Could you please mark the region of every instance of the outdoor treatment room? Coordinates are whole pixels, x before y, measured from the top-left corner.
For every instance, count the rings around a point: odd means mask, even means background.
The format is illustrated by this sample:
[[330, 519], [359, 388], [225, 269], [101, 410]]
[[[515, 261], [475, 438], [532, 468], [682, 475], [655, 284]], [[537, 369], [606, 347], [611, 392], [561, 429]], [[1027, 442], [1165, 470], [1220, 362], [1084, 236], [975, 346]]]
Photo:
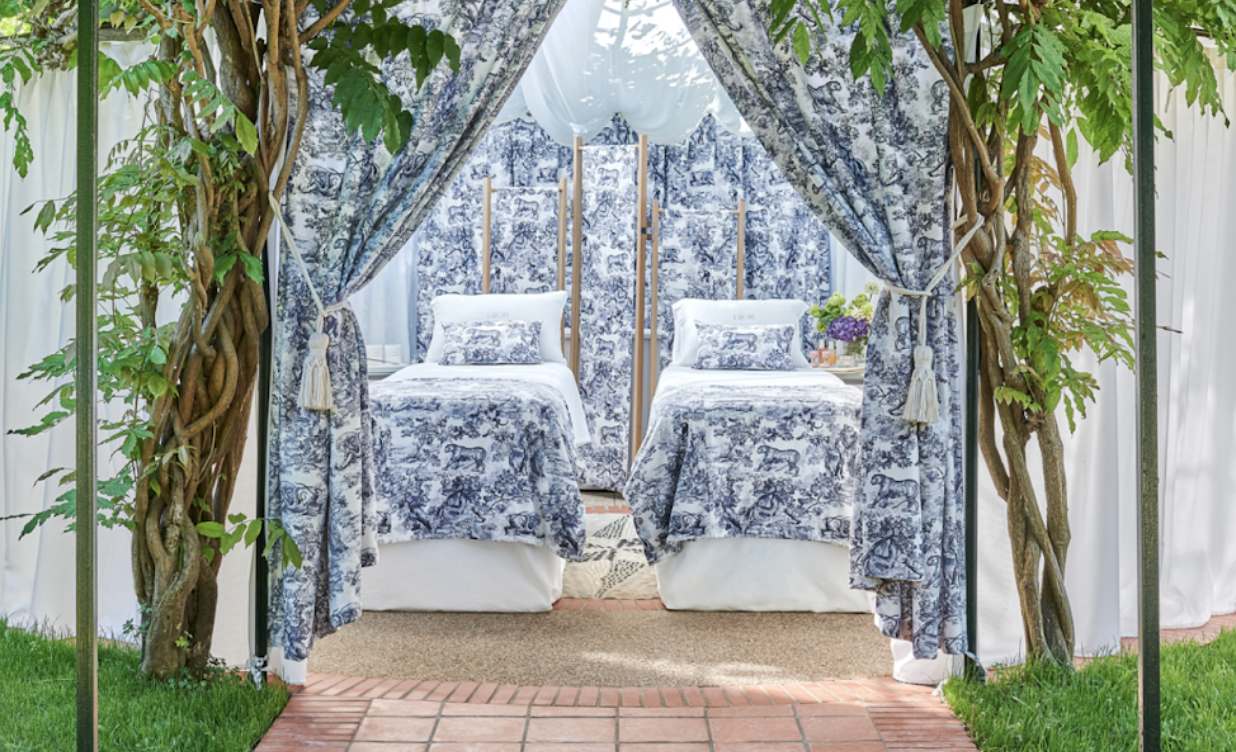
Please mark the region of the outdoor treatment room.
[[0, 245], [0, 749], [420, 752], [889, 752], [896, 750], [1236, 749], [1236, 515], [1228, 493], [1236, 482], [1236, 343], [1222, 313], [1236, 278], [1236, 5], [1125, 1], [1094, 9], [1056, 0], [257, 0], [0, 3]]

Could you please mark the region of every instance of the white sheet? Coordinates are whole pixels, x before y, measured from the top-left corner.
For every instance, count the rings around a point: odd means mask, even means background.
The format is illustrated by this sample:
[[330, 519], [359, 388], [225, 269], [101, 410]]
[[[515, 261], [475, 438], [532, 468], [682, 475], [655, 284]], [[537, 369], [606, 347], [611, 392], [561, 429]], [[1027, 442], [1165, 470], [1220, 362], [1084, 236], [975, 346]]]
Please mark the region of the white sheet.
[[660, 562], [655, 566], [662, 602], [671, 610], [849, 612], [872, 613], [874, 594], [849, 588], [849, 551], [841, 546], [809, 541], [744, 538], [694, 540], [684, 543], [682, 552]]
[[804, 368], [791, 371], [725, 370], [697, 369], [685, 366], [669, 366], [660, 373], [657, 382], [657, 394], [672, 386], [735, 385], [761, 386], [766, 385], [801, 386], [818, 386], [830, 388], [849, 388], [837, 377], [820, 369]]
[[367, 611], [442, 611], [528, 613], [549, 611], [561, 595], [565, 561], [546, 549], [522, 543], [467, 540], [428, 540], [381, 545], [378, 565], [362, 569], [362, 608]]
[[479, 365], [445, 366], [434, 363], [421, 363], [407, 367], [389, 376], [389, 380], [431, 379], [435, 378], [482, 379], [499, 379], [531, 382], [553, 386], [563, 395], [570, 415], [576, 447], [590, 442], [590, 436], [577, 384], [574, 375], [568, 366], [555, 363], [545, 363], [534, 365]]

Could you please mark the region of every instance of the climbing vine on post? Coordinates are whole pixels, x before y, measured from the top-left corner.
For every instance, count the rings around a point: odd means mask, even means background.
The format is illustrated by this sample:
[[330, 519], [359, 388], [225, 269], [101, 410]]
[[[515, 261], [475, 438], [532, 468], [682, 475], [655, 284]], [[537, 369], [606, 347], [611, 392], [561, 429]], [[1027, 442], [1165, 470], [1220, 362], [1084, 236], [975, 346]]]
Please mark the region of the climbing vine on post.
[[[417, 71], [418, 85], [441, 64], [458, 71], [461, 50], [449, 34], [400, 19], [397, 0], [199, 0], [196, 4], [163, 0], [121, 0], [110, 7], [105, 26], [111, 37], [145, 41], [153, 52], [127, 68], [101, 55], [101, 94], [122, 88], [147, 104], [148, 122], [136, 136], [113, 149], [99, 185], [100, 262], [99, 379], [101, 399], [123, 407], [123, 415], [100, 425], [108, 444], [125, 459], [121, 474], [100, 484], [100, 523], [132, 530], [132, 572], [142, 615], [142, 674], [158, 680], [203, 671], [209, 661], [223, 554], [240, 545], [253, 545], [263, 524], [268, 525], [268, 548], [282, 538], [284, 564], [298, 566], [298, 547], [278, 524], [230, 512], [254, 397], [261, 335], [269, 325], [260, 258], [275, 215], [265, 192], [282, 198], [304, 133], [311, 71], [321, 72], [349, 129], [393, 152], [403, 148], [413, 125], [412, 115], [381, 78], [380, 61], [406, 54]], [[17, 167], [24, 174], [33, 157], [12, 92], [45, 71], [75, 65], [76, 4], [62, 0], [0, 0], [5, 36], [0, 36], [1, 113], [18, 140]], [[72, 373], [76, 356], [72, 343], [31, 367], [24, 377], [54, 382], [39, 423], [18, 433], [39, 434], [72, 417], [78, 396], [65, 377]], [[38, 203], [35, 225], [58, 243], [39, 268], [63, 257], [74, 264], [75, 196]], [[31, 517], [23, 534], [54, 517], [72, 517], [74, 498], [71, 489], [51, 508]], [[69, 484], [73, 472], [57, 468], [43, 478]]]
[[[1105, 161], [1131, 148], [1131, 14], [1128, 0], [988, 0], [979, 11], [990, 40], [979, 55], [968, 60], [961, 50], [976, 48], [966, 36], [963, 12], [972, 0], [771, 0], [772, 31], [807, 66], [822, 47], [825, 19], [857, 28], [849, 60], [855, 79], [868, 75], [881, 94], [893, 73], [889, 33], [915, 34], [950, 91], [949, 143], [961, 222], [954, 230], [958, 241], [979, 223], [984, 224], [964, 251], [966, 293], [977, 302], [980, 324], [980, 449], [999, 496], [1005, 501], [1028, 658], [1072, 665], [1076, 633], [1064, 580], [1069, 546], [1068, 496], [1059, 418], [1062, 410], [1072, 430], [1098, 386], [1093, 376], [1074, 366], [1073, 357], [1084, 347], [1103, 359], [1133, 366], [1132, 320], [1120, 277], [1133, 269], [1119, 246], [1132, 241], [1113, 231], [1080, 236], [1077, 193], [1072, 177], [1081, 138]], [[1157, 65], [1173, 87], [1183, 88], [1188, 102], [1214, 114], [1222, 114], [1214, 67], [1202, 41], [1207, 38], [1230, 68], [1236, 69], [1236, 0], [1162, 2], [1155, 5]], [[1036, 441], [1042, 460], [1035, 468], [1027, 450]]]

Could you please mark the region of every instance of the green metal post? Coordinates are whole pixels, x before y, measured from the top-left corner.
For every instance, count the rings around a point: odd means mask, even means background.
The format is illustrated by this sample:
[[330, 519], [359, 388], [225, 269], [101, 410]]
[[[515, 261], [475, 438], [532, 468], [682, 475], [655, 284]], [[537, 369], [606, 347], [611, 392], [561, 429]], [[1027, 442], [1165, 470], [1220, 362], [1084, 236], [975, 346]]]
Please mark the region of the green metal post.
[[1161, 742], [1159, 639], [1159, 497], [1157, 411], [1156, 285], [1153, 76], [1154, 36], [1153, 0], [1134, 0], [1132, 8], [1133, 153], [1135, 189], [1136, 339], [1138, 465], [1139, 469], [1139, 526], [1138, 663], [1139, 739], [1141, 752], [1160, 752]]
[[76, 535], [76, 735], [78, 752], [94, 752], [98, 747], [96, 509], [97, 484], [96, 469], [97, 320], [96, 315], [97, 288], [96, 265], [97, 192], [98, 8], [96, 1], [78, 2], [78, 64], [76, 172], [77, 180], [76, 293]]
[[[978, 514], [977, 490], [978, 482], [979, 383], [980, 376], [979, 361], [979, 322], [977, 301], [971, 299], [966, 306], [966, 395], [964, 469], [965, 495], [965, 556], [968, 653], [978, 656], [978, 621], [977, 568]], [[966, 674], [982, 680], [985, 674], [978, 661], [968, 656], [965, 660]]]
[[[261, 335], [259, 352], [257, 453], [258, 469], [256, 507], [256, 517], [261, 518], [267, 517], [268, 462], [267, 450], [272, 352], [273, 321]], [[260, 672], [254, 677], [260, 686], [265, 682], [269, 648], [269, 570], [267, 558], [263, 554], [266, 547], [266, 531], [264, 523], [256, 540], [255, 555], [254, 620], [254, 669]], [[273, 312], [269, 250], [268, 246], [262, 253], [263, 288], [267, 310]]]

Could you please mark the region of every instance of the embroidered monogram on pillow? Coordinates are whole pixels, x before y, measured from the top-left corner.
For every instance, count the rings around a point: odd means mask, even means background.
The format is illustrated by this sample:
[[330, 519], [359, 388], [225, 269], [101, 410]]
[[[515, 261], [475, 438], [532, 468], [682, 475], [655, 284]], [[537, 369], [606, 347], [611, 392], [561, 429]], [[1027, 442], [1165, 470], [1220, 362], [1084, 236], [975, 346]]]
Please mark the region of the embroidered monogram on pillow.
[[701, 369], [794, 370], [790, 349], [794, 335], [794, 327], [790, 325], [765, 325], [731, 326], [706, 324], [696, 321], [696, 327], [699, 338], [699, 349], [693, 368]]
[[539, 345], [542, 321], [500, 321], [459, 322], [443, 324], [444, 342], [441, 365], [539, 364], [543, 362]]

